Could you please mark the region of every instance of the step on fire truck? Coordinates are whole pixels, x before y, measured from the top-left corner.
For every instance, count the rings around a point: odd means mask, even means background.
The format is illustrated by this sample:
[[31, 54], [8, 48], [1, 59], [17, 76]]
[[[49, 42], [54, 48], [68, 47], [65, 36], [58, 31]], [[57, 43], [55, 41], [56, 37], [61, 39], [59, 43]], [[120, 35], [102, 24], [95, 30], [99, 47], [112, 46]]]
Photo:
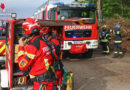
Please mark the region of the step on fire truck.
[[[75, 2], [71, 4], [65, 4], [62, 2], [56, 2], [50, 3], [52, 2], [47, 2], [43, 4], [42, 4], [38, 9], [36, 13], [32, 16], [38, 19], [47, 20], [54, 20], [52, 24], [52, 21], [50, 24], [56, 28], [58, 29], [58, 33], [62, 34], [58, 36], [62, 36], [59, 38], [63, 40], [63, 49], [64, 53], [68, 52], [68, 51], [73, 54], [81, 54], [85, 57], [92, 57], [93, 51], [94, 48], [95, 50], [98, 46], [98, 37], [97, 22], [96, 9], [93, 3], [86, 3], [82, 4], [77, 2]], [[68, 21], [72, 22], [68, 24], [63, 24], [63, 26], [56, 26], [56, 25], [60, 24], [55, 21], [61, 21], [60, 23], [65, 22], [63, 21]], [[46, 23], [45, 24], [46, 26]]]

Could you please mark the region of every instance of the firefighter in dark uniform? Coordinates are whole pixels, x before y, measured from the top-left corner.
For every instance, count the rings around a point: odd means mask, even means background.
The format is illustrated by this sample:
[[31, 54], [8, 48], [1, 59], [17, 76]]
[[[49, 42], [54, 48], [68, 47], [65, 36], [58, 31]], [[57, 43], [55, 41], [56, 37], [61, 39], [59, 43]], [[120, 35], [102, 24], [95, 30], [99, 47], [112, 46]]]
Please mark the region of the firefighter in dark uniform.
[[106, 55], [109, 55], [110, 52], [109, 47], [109, 43], [111, 39], [110, 33], [107, 29], [107, 25], [103, 25], [103, 27], [101, 33], [99, 37], [100, 41], [100, 43], [102, 47], [103, 52], [102, 53]]
[[53, 57], [51, 54], [51, 50], [43, 39], [41, 38], [40, 33], [39, 34], [41, 28], [40, 27], [38, 23], [38, 21], [33, 18], [27, 18], [23, 24], [24, 32], [26, 34], [27, 38], [28, 39], [20, 38], [19, 42], [18, 59], [17, 59], [20, 70], [25, 71], [29, 69], [30, 69], [29, 72], [30, 78], [33, 82], [33, 84], [34, 90], [57, 90], [57, 86], [55, 82], [56, 75], [55, 74], [52, 68], [51, 68], [54, 62]]
[[119, 25], [116, 25], [115, 28], [115, 30], [113, 30], [114, 38], [114, 54], [113, 58], [117, 58], [118, 57], [122, 58], [123, 56], [122, 46], [121, 45], [122, 43], [121, 30]]

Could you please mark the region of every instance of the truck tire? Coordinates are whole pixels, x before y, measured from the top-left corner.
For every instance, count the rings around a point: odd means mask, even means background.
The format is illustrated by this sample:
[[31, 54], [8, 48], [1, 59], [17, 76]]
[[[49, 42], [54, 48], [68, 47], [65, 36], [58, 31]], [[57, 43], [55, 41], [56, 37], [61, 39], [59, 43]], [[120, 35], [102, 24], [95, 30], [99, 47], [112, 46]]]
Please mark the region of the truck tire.
[[93, 49], [88, 49], [87, 52], [82, 54], [83, 58], [92, 58], [93, 54]]

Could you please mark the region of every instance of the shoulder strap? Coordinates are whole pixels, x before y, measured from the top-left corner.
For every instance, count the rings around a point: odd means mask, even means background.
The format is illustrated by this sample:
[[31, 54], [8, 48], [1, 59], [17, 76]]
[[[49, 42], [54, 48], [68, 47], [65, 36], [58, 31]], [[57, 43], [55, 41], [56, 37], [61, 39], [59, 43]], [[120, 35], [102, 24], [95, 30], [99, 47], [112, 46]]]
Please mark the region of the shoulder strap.
[[53, 52], [52, 46], [51, 45], [47, 39], [43, 36], [42, 39], [47, 45], [50, 49], [51, 54], [54, 60], [55, 63], [56, 59], [56, 58]]
[[59, 43], [57, 46], [53, 41], [52, 43], [56, 51], [57, 56], [59, 57], [60, 53], [61, 43], [60, 39], [59, 41], [58, 39]]

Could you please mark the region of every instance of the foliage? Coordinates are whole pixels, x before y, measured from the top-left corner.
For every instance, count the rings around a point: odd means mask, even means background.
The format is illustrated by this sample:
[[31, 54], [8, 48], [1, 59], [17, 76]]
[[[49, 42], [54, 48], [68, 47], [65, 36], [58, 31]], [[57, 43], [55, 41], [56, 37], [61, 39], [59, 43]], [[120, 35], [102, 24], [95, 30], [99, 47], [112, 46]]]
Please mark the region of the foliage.
[[[102, 9], [103, 17], [106, 18], [116, 18], [121, 17], [126, 18], [130, 18], [130, 0], [100, 0], [102, 1], [102, 5], [101, 3], [102, 7], [101, 5]], [[85, 0], [80, 3], [93, 2], [95, 3], [95, 6], [98, 0]]]

